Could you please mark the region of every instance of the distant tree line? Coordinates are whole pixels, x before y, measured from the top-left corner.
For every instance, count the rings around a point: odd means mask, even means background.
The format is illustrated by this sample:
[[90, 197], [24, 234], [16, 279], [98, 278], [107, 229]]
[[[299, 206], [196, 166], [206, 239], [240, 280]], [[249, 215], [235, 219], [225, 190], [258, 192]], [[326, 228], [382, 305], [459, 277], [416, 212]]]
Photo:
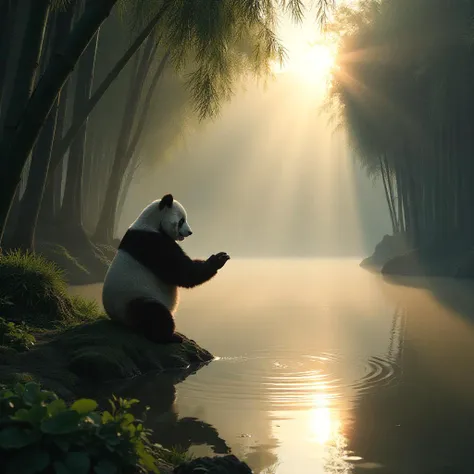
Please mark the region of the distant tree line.
[[370, 174], [380, 177], [384, 186], [394, 234], [404, 234], [412, 248], [471, 248], [474, 237], [474, 215], [472, 211], [474, 200], [474, 38], [473, 34], [474, 1], [424, 0], [364, 0], [354, 7], [344, 7], [338, 10], [337, 17], [331, 27], [332, 33], [338, 37], [339, 51], [328, 104], [342, 121], [357, 156]]

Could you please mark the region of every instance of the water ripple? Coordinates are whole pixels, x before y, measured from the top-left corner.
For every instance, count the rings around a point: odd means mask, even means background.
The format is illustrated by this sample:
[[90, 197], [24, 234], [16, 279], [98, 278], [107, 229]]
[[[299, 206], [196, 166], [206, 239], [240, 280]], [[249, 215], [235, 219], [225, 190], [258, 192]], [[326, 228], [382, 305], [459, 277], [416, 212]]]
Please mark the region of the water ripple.
[[[237, 408], [244, 405], [262, 403], [266, 410], [305, 410], [313, 408], [323, 400], [328, 405], [343, 397], [356, 397], [365, 392], [391, 384], [397, 379], [399, 369], [392, 361], [379, 357], [373, 357], [366, 361], [343, 358], [340, 354], [322, 353], [315, 355], [302, 354], [295, 351], [261, 351], [236, 357], [220, 357], [211, 364], [184, 382], [184, 396], [194, 400], [204, 400], [217, 404], [235, 404]], [[348, 380], [347, 372], [359, 374], [357, 380]]]

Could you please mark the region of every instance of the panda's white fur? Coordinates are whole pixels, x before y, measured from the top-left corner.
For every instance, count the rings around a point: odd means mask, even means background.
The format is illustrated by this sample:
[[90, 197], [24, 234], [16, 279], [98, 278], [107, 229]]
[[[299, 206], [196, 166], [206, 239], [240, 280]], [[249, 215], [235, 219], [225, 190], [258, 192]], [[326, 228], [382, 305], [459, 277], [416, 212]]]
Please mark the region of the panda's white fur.
[[[103, 290], [103, 304], [106, 311], [111, 317], [127, 324], [127, 317], [126, 313], [127, 305], [131, 300], [138, 298], [153, 298], [159, 301], [173, 314], [176, 310], [179, 301], [178, 296], [178, 288], [173, 285], [169, 285], [162, 281], [125, 251], [119, 249], [109, 268], [104, 281]], [[145, 208], [128, 229], [156, 232], [162, 229], [174, 240], [182, 240], [193, 233], [187, 222], [187, 214], [185, 209], [179, 201], [173, 200], [172, 207], [160, 210], [161, 199], [152, 202]], [[184, 224], [178, 229], [179, 221], [184, 218]]]
[[[174, 198], [170, 209], [166, 207], [160, 211], [161, 199], [152, 202], [143, 210], [135, 221], [131, 224], [130, 228], [137, 230], [145, 230], [153, 232], [163, 229], [170, 238], [181, 241], [186, 237], [190, 236], [192, 232], [187, 221], [187, 214], [185, 208], [177, 201]], [[183, 225], [179, 228], [180, 219], [184, 219]]]

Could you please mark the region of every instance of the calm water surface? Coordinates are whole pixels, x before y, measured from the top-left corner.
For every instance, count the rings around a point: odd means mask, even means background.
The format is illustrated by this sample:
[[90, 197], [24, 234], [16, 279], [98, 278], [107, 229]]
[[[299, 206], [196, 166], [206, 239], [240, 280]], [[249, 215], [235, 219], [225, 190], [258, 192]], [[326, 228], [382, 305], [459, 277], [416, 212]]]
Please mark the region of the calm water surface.
[[[474, 448], [474, 294], [472, 284], [433, 279], [391, 282], [358, 267], [358, 260], [232, 260], [213, 281], [196, 289], [182, 292], [177, 319], [178, 330], [197, 341], [219, 358], [176, 385], [172, 375], [140, 377], [120, 388], [123, 394], [136, 397], [151, 406], [149, 422], [162, 444], [179, 444], [200, 455], [231, 451], [247, 461], [256, 473], [295, 474], [372, 473], [389, 474], [472, 473]], [[92, 297], [100, 297], [100, 286], [74, 289]]]

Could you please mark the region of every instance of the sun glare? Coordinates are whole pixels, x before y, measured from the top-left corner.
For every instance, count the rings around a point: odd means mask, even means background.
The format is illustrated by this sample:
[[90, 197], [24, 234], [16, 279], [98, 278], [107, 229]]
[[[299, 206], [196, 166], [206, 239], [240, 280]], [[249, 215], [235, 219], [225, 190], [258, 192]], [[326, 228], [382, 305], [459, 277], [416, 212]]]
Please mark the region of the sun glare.
[[332, 410], [329, 406], [329, 401], [326, 394], [322, 393], [314, 394], [314, 406], [309, 413], [309, 420], [310, 430], [312, 437], [312, 441], [322, 445], [334, 440], [335, 437], [339, 428], [337, 420], [334, 419], [334, 414]]
[[297, 76], [299, 80], [305, 81], [315, 85], [324, 85], [329, 79], [332, 71], [335, 65], [336, 51], [335, 46], [323, 43], [309, 44], [309, 43], [295, 51], [293, 51], [286, 63], [282, 65], [277, 64], [274, 69], [274, 73], [291, 73]]

